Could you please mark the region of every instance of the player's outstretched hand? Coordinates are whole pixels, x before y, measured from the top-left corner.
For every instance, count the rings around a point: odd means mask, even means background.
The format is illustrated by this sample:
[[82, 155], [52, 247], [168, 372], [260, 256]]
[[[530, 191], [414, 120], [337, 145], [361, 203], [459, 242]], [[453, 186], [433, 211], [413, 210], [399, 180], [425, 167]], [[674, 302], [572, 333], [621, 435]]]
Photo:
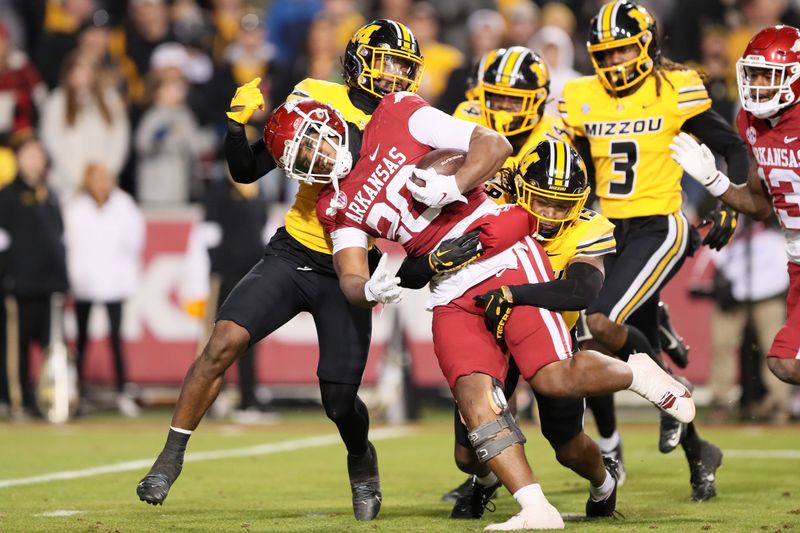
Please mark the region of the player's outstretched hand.
[[480, 229], [475, 229], [462, 236], [444, 241], [432, 252], [428, 254], [428, 264], [433, 272], [438, 273], [455, 270], [459, 269], [480, 257], [483, 253], [479, 239], [480, 233]]
[[504, 341], [505, 326], [512, 312], [514, 303], [511, 291], [507, 286], [502, 286], [498, 289], [495, 289], [483, 294], [474, 297], [475, 302], [484, 308], [484, 322], [486, 327], [493, 335], [496, 341], [501, 348], [506, 349], [505, 339]]
[[701, 227], [711, 223], [711, 228], [702, 243], [715, 250], [720, 250], [729, 243], [734, 233], [737, 226], [737, 212], [731, 208], [725, 205], [720, 205], [707, 215], [706, 219], [701, 223]]
[[230, 104], [230, 111], [226, 113], [230, 119], [240, 124], [246, 124], [250, 119], [257, 109], [264, 110], [265, 106], [263, 95], [259, 87], [261, 82], [261, 78], [257, 77], [252, 80], [237, 88], [236, 92]]
[[399, 277], [391, 276], [386, 268], [386, 264], [388, 259], [388, 254], [384, 253], [381, 257], [377, 266], [371, 277], [366, 283], [364, 287], [365, 296], [367, 301], [383, 304], [399, 302], [402, 298], [402, 289], [399, 285], [400, 281]]
[[680, 134], [674, 137], [672, 143], [669, 147], [671, 151], [671, 156], [684, 170], [689, 175], [705, 187], [710, 186], [716, 178], [718, 173], [713, 155], [708, 147], [704, 144], [700, 144], [690, 135], [682, 131]]
[[413, 172], [413, 177], [423, 182], [423, 186], [413, 182], [413, 178], [408, 180], [406, 186], [416, 200], [430, 207], [438, 208], [443, 207], [455, 201], [466, 203], [467, 199], [461, 193], [459, 189], [454, 175], [443, 175], [439, 174], [432, 169], [416, 168]]

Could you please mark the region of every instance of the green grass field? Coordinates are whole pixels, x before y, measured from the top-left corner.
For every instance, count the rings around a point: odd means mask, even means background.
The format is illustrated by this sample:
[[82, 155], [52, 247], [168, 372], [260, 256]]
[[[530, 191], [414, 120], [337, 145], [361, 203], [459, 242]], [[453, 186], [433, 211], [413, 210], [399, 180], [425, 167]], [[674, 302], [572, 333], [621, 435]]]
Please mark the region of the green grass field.
[[[495, 501], [498, 509], [477, 522], [448, 520], [450, 505], [440, 501], [440, 496], [465, 478], [452, 464], [451, 423], [445, 412], [427, 416], [423, 423], [399, 428], [373, 427], [381, 467], [384, 501], [378, 520], [359, 524], [352, 517], [344, 451], [332, 424], [317, 414], [284, 415], [284, 421], [274, 426], [235, 426], [221, 422], [204, 422], [191, 440], [185, 469], [162, 507], [151, 507], [137, 500], [134, 487], [162, 446], [170, 414], [161, 411], [135, 422], [97, 416], [58, 428], [41, 423], [0, 425], [0, 532], [184, 532], [236, 531], [247, 532], [416, 532], [477, 531], [516, 512], [517, 506], [505, 490]], [[523, 426], [529, 440], [527, 451], [549, 500], [568, 518], [568, 531], [715, 532], [800, 531], [800, 427], [734, 426], [703, 428], [703, 435], [727, 452], [717, 478], [718, 498], [700, 505], [689, 501], [688, 467], [680, 449], [665, 457], [657, 451], [657, 425], [651, 423], [623, 425], [628, 482], [619, 490], [618, 509], [626, 517], [620, 520], [580, 521], [587, 495], [587, 483], [558, 465], [535, 425]], [[85, 477], [53, 480], [51, 474], [67, 471], [81, 472]], [[109, 473], [101, 467], [142, 460]]]

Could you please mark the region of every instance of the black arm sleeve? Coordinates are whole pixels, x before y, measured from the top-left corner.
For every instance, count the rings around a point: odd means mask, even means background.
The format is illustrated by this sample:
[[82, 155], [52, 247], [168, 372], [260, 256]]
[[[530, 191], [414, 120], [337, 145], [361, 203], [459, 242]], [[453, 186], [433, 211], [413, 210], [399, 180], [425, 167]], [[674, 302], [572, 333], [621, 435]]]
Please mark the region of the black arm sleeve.
[[247, 141], [244, 126], [234, 121], [229, 119], [227, 131], [224, 141], [224, 152], [232, 178], [239, 183], [252, 183], [278, 166], [266, 148], [263, 138], [251, 145]]
[[597, 296], [601, 288], [604, 277], [601, 271], [588, 263], [578, 262], [568, 266], [565, 279], [557, 280], [541, 283], [510, 286], [514, 305], [528, 305], [555, 311], [578, 311], [586, 308]]
[[721, 115], [712, 109], [708, 110], [687, 120], [682, 126], [682, 130], [695, 136], [712, 150], [724, 157], [727, 163], [727, 170], [730, 180], [736, 184], [743, 184], [747, 182], [750, 165], [746, 145], [739, 135]]
[[428, 284], [433, 277], [435, 273], [430, 267], [427, 254], [419, 257], [406, 257], [396, 275], [401, 280], [399, 286], [411, 289], [419, 289]]

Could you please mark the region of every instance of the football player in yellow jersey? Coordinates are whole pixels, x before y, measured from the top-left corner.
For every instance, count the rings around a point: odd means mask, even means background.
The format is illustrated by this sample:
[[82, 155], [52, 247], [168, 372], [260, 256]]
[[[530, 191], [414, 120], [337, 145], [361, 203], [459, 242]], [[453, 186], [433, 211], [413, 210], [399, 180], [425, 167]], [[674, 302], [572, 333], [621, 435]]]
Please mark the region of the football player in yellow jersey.
[[475, 98], [461, 103], [452, 115], [458, 118], [482, 124], [506, 136], [512, 146], [512, 154], [503, 166], [510, 168], [519, 163], [523, 156], [545, 139], [561, 140], [571, 142], [561, 118], [544, 114], [545, 103], [549, 96], [549, 70], [539, 55], [527, 48], [519, 46], [493, 50], [484, 55], [477, 65], [478, 83], [466, 93]]
[[[187, 440], [219, 392], [224, 373], [241, 353], [304, 310], [312, 314], [317, 328], [320, 354], [317, 370], [323, 407], [338, 429], [348, 451], [347, 460], [355, 517], [359, 520], [373, 520], [380, 510], [381, 496], [376, 451], [368, 439], [368, 412], [357, 393], [367, 359], [371, 330], [371, 310], [350, 305], [341, 292], [331, 257], [331, 250], [314, 208], [319, 189], [334, 176], [331, 172], [324, 180], [311, 169], [304, 176], [290, 175], [302, 179], [294, 204], [286, 217], [286, 224], [272, 237], [263, 257], [233, 290], [220, 309], [211, 338], [186, 375], [163, 451], [136, 489], [140, 500], [160, 505], [180, 473]], [[346, 85], [307, 78], [298, 84], [289, 99], [313, 98], [333, 108], [324, 121], [309, 118], [319, 136], [333, 132], [331, 145], [358, 156], [362, 131], [383, 96], [400, 91], [416, 92], [424, 65], [415, 36], [402, 24], [389, 20], [376, 20], [359, 29], [347, 45], [343, 62]], [[243, 130], [255, 110], [265, 106], [257, 79], [239, 88], [232, 101], [225, 144], [226, 159], [235, 182], [252, 183], [277, 166], [263, 139], [250, 146]], [[337, 159], [337, 167], [343, 174], [350, 169]], [[298, 104], [283, 111], [295, 112], [303, 107]], [[378, 251], [374, 248], [370, 257], [377, 262]]]
[[[699, 74], [662, 56], [658, 46], [655, 20], [645, 8], [629, 1], [619, 0], [605, 4], [590, 23], [588, 47], [596, 75], [567, 81], [559, 106], [564, 121], [574, 134], [576, 147], [588, 162], [601, 212], [616, 225], [617, 253], [605, 257], [606, 277], [598, 298], [586, 310], [588, 328], [596, 343], [625, 360], [631, 353], [644, 352], [660, 361], [658, 315], [659, 292], [693, 251], [692, 230], [681, 210], [681, 168], [670, 159], [669, 142], [680, 130], [696, 135], [724, 157], [738, 182], [745, 182], [748, 165], [744, 143], [725, 121], [710, 108], [711, 102]], [[692, 500], [703, 501], [715, 496], [714, 476], [723, 456], [718, 448], [699, 438], [693, 424], [685, 427], [669, 417], [663, 417], [659, 448], [666, 453], [682, 443], [691, 469]], [[714, 215], [714, 226], [704, 242], [720, 249], [731, 237], [735, 218], [731, 211], [719, 207]], [[619, 460], [620, 446], [612, 409], [598, 417], [603, 452]]]
[[[504, 168], [501, 175], [487, 186], [487, 194], [498, 203], [517, 203], [539, 219], [538, 239], [549, 257], [556, 279], [546, 283], [502, 287], [485, 295], [487, 327], [496, 334], [499, 319], [508, 309], [518, 305], [528, 305], [562, 312], [568, 327], [573, 328], [577, 320], [579, 310], [584, 309], [599, 292], [603, 279], [603, 256], [615, 252], [614, 227], [604, 216], [583, 207], [589, 195], [585, 166], [576, 151], [564, 141], [545, 140], [520, 156], [518, 165]], [[590, 497], [585, 507], [588, 517], [612, 516], [616, 503], [616, 483], [609, 464], [607, 473], [599, 447], [583, 432], [584, 399], [555, 399], [536, 394], [542, 433], [554, 449], [559, 462], [590, 481]], [[466, 482], [453, 491], [455, 502], [450, 518], [480, 519], [487, 503], [499, 485], [485, 464], [479, 462], [467, 437], [466, 428], [457, 413], [455, 418], [456, 436], [454, 456], [459, 469], [471, 475]], [[519, 370], [512, 364], [504, 386], [505, 396], [511, 398], [519, 381]]]

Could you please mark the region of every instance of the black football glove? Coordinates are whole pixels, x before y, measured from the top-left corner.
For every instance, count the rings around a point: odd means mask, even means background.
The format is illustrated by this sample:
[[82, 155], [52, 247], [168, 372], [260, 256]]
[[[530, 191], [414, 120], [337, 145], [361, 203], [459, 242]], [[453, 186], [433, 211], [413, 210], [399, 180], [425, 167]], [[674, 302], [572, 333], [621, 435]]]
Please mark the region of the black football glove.
[[505, 327], [513, 309], [513, 296], [508, 286], [502, 286], [502, 287], [474, 297], [475, 302], [484, 308], [484, 322], [486, 327], [494, 337], [496, 342], [502, 349], [506, 350], [506, 344], [504, 339]]
[[466, 265], [481, 256], [483, 252], [480, 247], [479, 234], [480, 236], [480, 229], [475, 229], [462, 236], [444, 241], [435, 250], [428, 254], [428, 264], [431, 270], [436, 273], [444, 272], [458, 269]]
[[702, 222], [700, 228], [711, 223], [711, 228], [701, 244], [709, 246], [712, 250], [721, 250], [731, 239], [736, 229], [738, 213], [728, 206], [720, 205], [710, 213]]

